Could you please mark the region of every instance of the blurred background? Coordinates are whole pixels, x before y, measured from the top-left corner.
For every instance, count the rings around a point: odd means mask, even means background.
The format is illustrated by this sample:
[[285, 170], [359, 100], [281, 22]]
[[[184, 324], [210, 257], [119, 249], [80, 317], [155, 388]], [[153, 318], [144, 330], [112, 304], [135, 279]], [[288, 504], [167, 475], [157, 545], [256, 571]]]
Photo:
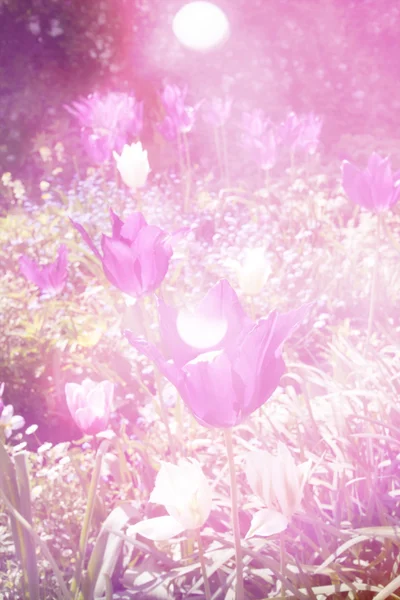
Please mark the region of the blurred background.
[[[179, 0], [0, 0], [0, 172], [10, 172], [27, 186], [33, 181], [32, 194], [43, 173], [39, 149], [62, 142], [65, 152], [82, 164], [78, 124], [63, 106], [96, 91], [128, 91], [144, 102], [145, 124], [142, 141], [149, 151], [154, 170], [167, 166], [162, 162], [176, 160], [171, 152], [161, 153], [162, 140], [154, 125], [163, 116], [159, 93], [165, 83], [188, 84], [190, 100], [194, 103], [211, 96], [228, 94], [234, 96], [236, 112], [260, 107], [273, 119], [283, 118], [289, 109], [300, 113], [312, 111], [323, 117], [322, 152], [341, 159], [369, 153], [376, 140], [384, 141], [385, 150], [397, 153], [400, 98], [400, 68], [398, 38], [400, 5], [397, 0], [374, 1], [370, 0], [217, 0], [231, 22], [231, 36], [222, 47], [205, 54], [185, 49], [174, 37], [171, 25], [175, 13], [185, 3]], [[72, 161], [67, 161], [62, 175], [67, 181], [73, 177]], [[205, 148], [200, 126], [197, 130], [199, 148]], [[195, 152], [196, 140], [194, 135], [192, 144]]]

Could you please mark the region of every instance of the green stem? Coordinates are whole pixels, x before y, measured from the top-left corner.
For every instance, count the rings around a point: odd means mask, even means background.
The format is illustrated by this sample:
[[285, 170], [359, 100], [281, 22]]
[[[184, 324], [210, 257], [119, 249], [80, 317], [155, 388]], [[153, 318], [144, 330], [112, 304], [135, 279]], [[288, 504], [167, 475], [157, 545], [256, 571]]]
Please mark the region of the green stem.
[[79, 593], [82, 576], [83, 566], [88, 540], [91, 523], [95, 506], [96, 491], [101, 471], [101, 467], [104, 454], [107, 452], [109, 445], [109, 441], [103, 441], [97, 453], [95, 465], [91, 480], [89, 489], [85, 515], [82, 527], [79, 543], [79, 548], [77, 557], [74, 577], [71, 584], [71, 591], [74, 596], [75, 600], [79, 599]]
[[184, 202], [184, 212], [188, 212], [190, 204], [191, 180], [191, 163], [189, 147], [186, 133], [183, 133], [183, 142], [185, 155], [186, 169], [186, 182]]
[[224, 170], [223, 161], [221, 155], [221, 150], [219, 137], [218, 133], [218, 129], [217, 127], [213, 127], [214, 141], [215, 145], [218, 164], [219, 170], [220, 171], [221, 179], [224, 177]]
[[[169, 425], [168, 414], [162, 394], [162, 388], [160, 374], [156, 366], [154, 372], [154, 373], [158, 394], [160, 415], [167, 433], [168, 442], [171, 453], [172, 461], [176, 464], [176, 452], [174, 440]], [[139, 299], [138, 303], [138, 307], [142, 316], [142, 321], [146, 334], [147, 339], [150, 341], [155, 341], [153, 332], [146, 318], [148, 312], [144, 303], [143, 299]]]
[[211, 600], [211, 592], [208, 579], [205, 562], [204, 551], [200, 533], [199, 529], [196, 529], [196, 537], [198, 545], [199, 552], [199, 556], [204, 585], [205, 600]]
[[366, 343], [365, 345], [364, 352], [364, 356], [369, 346], [370, 339], [372, 331], [376, 300], [377, 282], [378, 268], [379, 262], [380, 242], [381, 234], [380, 236], [381, 226], [381, 214], [378, 213], [377, 218], [377, 236], [374, 265], [372, 277], [370, 297], [369, 313], [368, 322]]
[[230, 185], [230, 174], [228, 158], [227, 146], [226, 135], [226, 130], [224, 125], [222, 125], [221, 128], [222, 147], [223, 153], [223, 161], [225, 169], [226, 183], [226, 185], [229, 189]]
[[166, 429], [168, 441], [168, 443], [171, 453], [172, 462], [176, 464], [177, 460], [174, 440], [169, 426], [168, 413], [165, 406], [162, 394], [162, 389], [159, 372], [158, 373], [157, 366], [154, 371], [155, 375], [156, 384], [158, 392], [159, 400], [160, 413], [162, 421]]
[[232, 437], [232, 432], [229, 428], [224, 431], [225, 438], [225, 442], [228, 460], [230, 476], [231, 496], [232, 520], [234, 537], [236, 561], [236, 600], [244, 600], [243, 573], [243, 567], [239, 520], [238, 509], [237, 489]]
[[182, 150], [183, 148], [182, 139], [182, 135], [180, 131], [178, 129], [177, 140], [178, 150], [178, 154], [180, 173], [182, 189], [182, 193], [183, 203], [182, 207], [185, 208], [185, 174], [183, 154]]
[[286, 591], [284, 586], [285, 572], [285, 540], [284, 533], [283, 531], [280, 535], [280, 568], [282, 576], [281, 591], [281, 598], [286, 598]]

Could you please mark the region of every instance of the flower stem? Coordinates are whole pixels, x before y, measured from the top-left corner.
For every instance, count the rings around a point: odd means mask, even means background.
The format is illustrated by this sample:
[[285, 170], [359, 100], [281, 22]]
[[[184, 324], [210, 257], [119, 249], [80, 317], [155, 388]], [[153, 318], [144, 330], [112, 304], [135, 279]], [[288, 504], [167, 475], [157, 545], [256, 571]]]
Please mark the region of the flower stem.
[[211, 592], [208, 579], [205, 562], [203, 546], [199, 529], [196, 529], [196, 537], [198, 545], [199, 552], [199, 556], [204, 585], [205, 600], [211, 600]]
[[187, 136], [184, 131], [182, 135], [185, 156], [186, 170], [186, 182], [184, 202], [184, 213], [188, 212], [190, 205], [191, 184], [192, 180], [191, 165], [190, 153], [188, 141]]
[[286, 561], [285, 552], [285, 540], [284, 533], [283, 531], [280, 535], [280, 567], [281, 573], [283, 577], [281, 585], [281, 595], [280, 593], [281, 598], [286, 598], [286, 593], [284, 585], [285, 569], [285, 559]]
[[224, 167], [225, 167], [226, 186], [230, 188], [230, 173], [227, 148], [226, 134], [226, 130], [224, 125], [222, 125], [221, 128], [222, 150]]
[[242, 551], [241, 546], [239, 521], [238, 508], [237, 490], [232, 437], [232, 431], [227, 428], [224, 432], [230, 474], [231, 496], [232, 518], [236, 559], [236, 600], [244, 600], [243, 573]]
[[216, 152], [217, 159], [219, 170], [221, 177], [222, 180], [224, 176], [224, 171], [223, 160], [222, 160], [220, 144], [218, 128], [213, 126], [214, 141]]
[[377, 234], [375, 257], [372, 277], [370, 297], [369, 314], [368, 318], [367, 335], [366, 342], [364, 350], [364, 356], [368, 348], [372, 331], [374, 316], [376, 300], [377, 282], [379, 260], [380, 244], [381, 216], [379, 213], [377, 216]]

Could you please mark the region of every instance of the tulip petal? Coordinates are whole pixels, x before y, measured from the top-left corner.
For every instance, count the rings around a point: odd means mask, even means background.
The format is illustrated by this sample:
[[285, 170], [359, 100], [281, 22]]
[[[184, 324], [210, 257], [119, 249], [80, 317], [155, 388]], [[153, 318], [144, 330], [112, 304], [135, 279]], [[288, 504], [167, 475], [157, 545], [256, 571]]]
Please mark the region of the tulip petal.
[[231, 363], [226, 353], [221, 351], [216, 351], [200, 355], [182, 368], [186, 376], [184, 383], [180, 388], [182, 398], [199, 422], [205, 426], [218, 427], [232, 427], [242, 420], [242, 405], [240, 401], [243, 396], [243, 383], [235, 379]]
[[255, 450], [250, 452], [246, 455], [245, 472], [246, 478], [254, 494], [258, 496], [263, 503], [268, 506], [272, 504], [271, 483], [271, 479], [269, 471], [269, 466], [274, 459], [269, 452], [262, 450]]
[[131, 345], [146, 356], [150, 360], [155, 363], [157, 367], [164, 376], [179, 390], [183, 382], [183, 373], [177, 366], [170, 362], [168, 362], [156, 347], [142, 338], [136, 338], [131, 331], [128, 330], [123, 333]]
[[136, 523], [136, 524], [127, 528], [127, 536], [132, 536], [139, 534], [148, 539], [155, 541], [165, 541], [181, 533], [185, 530], [183, 526], [170, 516], [161, 516]]
[[29, 281], [35, 284], [42, 290], [45, 286], [45, 282], [41, 270], [39, 266], [36, 262], [25, 256], [21, 256], [19, 259], [19, 264], [20, 270], [23, 276]]
[[167, 273], [170, 259], [172, 255], [172, 249], [169, 245], [165, 243], [165, 233], [159, 228], [155, 226], [142, 227], [138, 233], [134, 243], [135, 257], [141, 267], [140, 272], [142, 288], [144, 292], [151, 292], [158, 288]]
[[314, 303], [313, 302], [302, 305], [298, 308], [283, 314], [278, 314], [274, 327], [271, 341], [270, 343], [271, 349], [274, 348], [275, 354], [278, 357], [281, 353], [283, 344], [296, 330], [307, 317]]
[[255, 536], [268, 537], [283, 532], [287, 527], [289, 523], [288, 519], [284, 515], [277, 511], [269, 509], [262, 509], [253, 516], [249, 530], [244, 539], [248, 539]]
[[370, 210], [373, 210], [373, 201], [370, 187], [363, 173], [356, 167], [347, 161], [344, 161], [342, 165], [342, 185], [345, 192], [351, 201]]
[[168, 350], [175, 363], [179, 366], [186, 364], [200, 354], [223, 348], [228, 348], [234, 344], [244, 325], [250, 322], [240, 303], [236, 293], [230, 285], [227, 280], [221, 280], [209, 290], [209, 291], [193, 310], [193, 319], [205, 322], [209, 319], [211, 327], [217, 322], [222, 324], [222, 330], [227, 332], [220, 341], [212, 346], [200, 349], [192, 346], [185, 342], [179, 333], [177, 326], [178, 311], [159, 299], [159, 306], [160, 328], [163, 344]]
[[75, 229], [81, 234], [82, 238], [84, 241], [99, 259], [101, 260], [101, 255], [100, 253], [94, 244], [92, 240], [82, 225], [81, 225], [71, 219], [70, 220]]
[[246, 386], [245, 397], [243, 403], [243, 414], [249, 415], [266, 401], [276, 388], [285, 369], [284, 361], [279, 357], [275, 357], [275, 349], [271, 342], [273, 337], [275, 324], [277, 320], [277, 315], [274, 311], [267, 319], [260, 319], [256, 325], [248, 332], [236, 354], [234, 361], [234, 369]]
[[126, 220], [124, 224], [121, 220], [120, 236], [131, 243], [135, 241], [139, 233], [143, 228], [147, 226], [146, 221], [144, 217], [140, 212], [132, 213]]
[[116, 215], [112, 209], [110, 209], [110, 216], [112, 224], [112, 238], [114, 239], [118, 239], [120, 238], [121, 230], [124, 224], [122, 220]]
[[121, 241], [112, 239], [104, 235], [102, 237], [103, 261], [102, 259], [104, 273], [111, 283], [127, 294], [139, 296], [143, 293], [140, 264], [136, 259], [134, 251], [128, 245]]
[[300, 505], [301, 501], [300, 491], [301, 489], [301, 483], [295, 461], [287, 446], [280, 442], [278, 444], [278, 452], [276, 457], [271, 464], [271, 480], [274, 486], [274, 492], [281, 511], [288, 519], [296, 512]]

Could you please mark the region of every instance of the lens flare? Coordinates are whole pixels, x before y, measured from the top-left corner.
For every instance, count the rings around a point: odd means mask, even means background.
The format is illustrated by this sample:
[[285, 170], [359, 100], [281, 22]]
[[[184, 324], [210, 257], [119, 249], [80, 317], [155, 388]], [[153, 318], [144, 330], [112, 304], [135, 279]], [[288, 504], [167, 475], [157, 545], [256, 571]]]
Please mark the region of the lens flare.
[[176, 14], [173, 21], [173, 31], [178, 40], [185, 46], [194, 50], [201, 51], [206, 51], [211, 50], [221, 45], [229, 36], [230, 29], [228, 20], [225, 14], [219, 7], [212, 3], [207, 1], [199, 0], [184, 5]]
[[213, 347], [219, 343], [224, 337], [227, 331], [227, 324], [226, 320], [209, 318], [196, 316], [188, 311], [179, 311], [176, 323], [178, 333], [183, 341], [187, 344], [198, 349], [208, 349]]

